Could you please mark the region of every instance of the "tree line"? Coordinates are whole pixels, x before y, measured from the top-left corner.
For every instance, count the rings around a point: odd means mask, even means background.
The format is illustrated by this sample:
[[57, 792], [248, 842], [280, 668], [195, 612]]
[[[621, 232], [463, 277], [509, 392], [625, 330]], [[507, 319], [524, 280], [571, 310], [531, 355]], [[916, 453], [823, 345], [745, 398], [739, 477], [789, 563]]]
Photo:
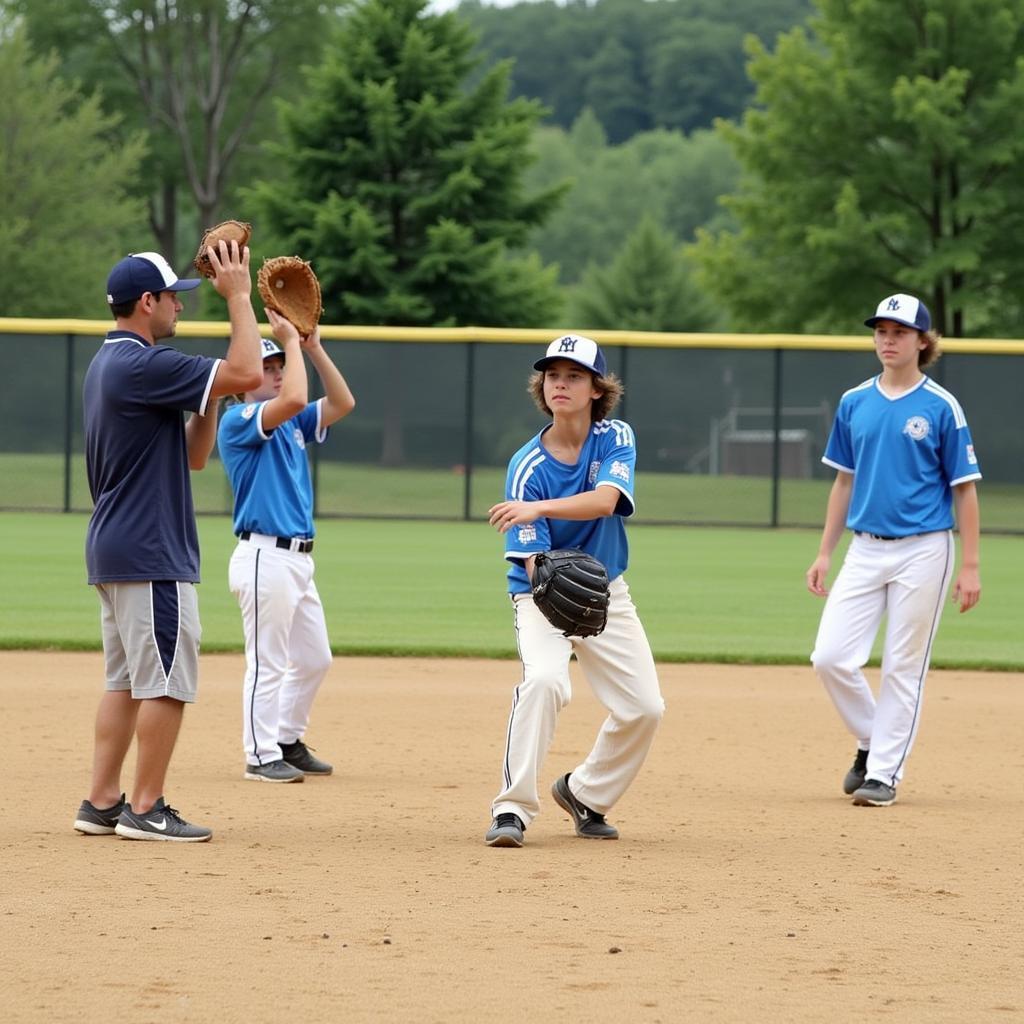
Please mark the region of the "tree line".
[[325, 317], [331, 322], [430, 325], [466, 324], [667, 330], [741, 329], [849, 333], [885, 291], [911, 290], [926, 298], [947, 335], [1010, 336], [1019, 333], [1017, 231], [1024, 216], [1021, 176], [1024, 141], [1024, 0], [612, 0], [528, 3], [500, 9], [469, 0], [450, 13], [432, 14], [426, 0], [177, 0], [0, 0], [0, 183], [0, 266], [7, 271], [0, 315], [106, 315], [95, 274], [126, 251], [158, 248], [185, 270], [204, 226], [231, 215], [255, 224], [254, 257], [296, 252], [312, 260], [324, 287]]

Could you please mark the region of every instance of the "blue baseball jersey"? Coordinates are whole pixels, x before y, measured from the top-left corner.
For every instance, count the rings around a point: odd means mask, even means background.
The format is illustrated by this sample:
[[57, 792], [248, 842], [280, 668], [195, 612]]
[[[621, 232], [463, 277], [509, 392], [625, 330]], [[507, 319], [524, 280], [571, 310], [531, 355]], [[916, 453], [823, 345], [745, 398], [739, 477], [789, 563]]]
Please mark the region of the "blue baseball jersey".
[[926, 375], [912, 391], [889, 398], [881, 389], [879, 375], [848, 391], [842, 396], [822, 461], [837, 470], [855, 475], [846, 526], [855, 531], [898, 537], [949, 529], [954, 525], [951, 487], [982, 478], [965, 414], [955, 397]]
[[568, 497], [604, 486], [612, 486], [620, 492], [613, 515], [585, 521], [540, 518], [533, 523], [514, 526], [505, 534], [505, 558], [512, 563], [507, 575], [510, 593], [526, 593], [531, 589], [524, 565], [524, 559], [547, 550], [575, 548], [589, 553], [605, 565], [610, 580], [625, 572], [628, 561], [628, 546], [623, 519], [634, 513], [635, 439], [631, 427], [621, 420], [603, 420], [593, 424], [576, 465], [567, 465], [550, 454], [543, 444], [544, 429], [519, 450], [510, 460], [506, 482], [506, 500], [529, 501]]
[[224, 413], [218, 429], [218, 449], [234, 493], [234, 512], [233, 527], [236, 534], [247, 531], [274, 536], [310, 538], [314, 536], [312, 482], [306, 450], [308, 441], [324, 442], [328, 432], [322, 421], [322, 401], [316, 401], [268, 433], [263, 431], [262, 414], [265, 402], [231, 405]]
[[165, 345], [153, 345], [135, 333], [118, 330], [109, 333], [87, 369], [83, 385], [84, 438], [87, 474], [94, 508], [87, 530], [85, 550], [89, 584], [134, 581], [164, 581], [199, 582], [200, 559], [187, 452], [184, 411], [206, 414], [210, 393], [220, 360], [204, 356], [191, 356]]

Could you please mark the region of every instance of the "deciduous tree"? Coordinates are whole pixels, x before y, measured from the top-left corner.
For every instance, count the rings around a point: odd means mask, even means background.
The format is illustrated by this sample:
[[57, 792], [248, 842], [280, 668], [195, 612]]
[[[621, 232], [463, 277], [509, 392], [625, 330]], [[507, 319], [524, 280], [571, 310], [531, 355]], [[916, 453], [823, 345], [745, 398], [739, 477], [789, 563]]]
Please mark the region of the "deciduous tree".
[[774, 51], [752, 43], [749, 71], [757, 86], [757, 103], [738, 126], [720, 126], [744, 167], [743, 185], [727, 203], [739, 222], [739, 231], [705, 232], [695, 249], [707, 285], [730, 310], [737, 326], [762, 330], [850, 332], [887, 292], [906, 291], [921, 295], [931, 307], [937, 328], [951, 336], [1019, 332], [1019, 287], [1024, 261], [1018, 242], [1024, 218], [1024, 0], [817, 0], [819, 12], [809, 33], [799, 28], [782, 37]]
[[146, 148], [140, 136], [112, 146], [108, 137], [117, 119], [103, 112], [97, 95], [86, 96], [57, 75], [57, 57], [37, 58], [31, 53], [25, 33], [0, 17], [0, 139], [0, 281], [0, 316], [41, 316], [108, 317], [103, 290], [106, 269], [123, 254], [123, 247], [142, 216], [142, 204], [129, 195]]

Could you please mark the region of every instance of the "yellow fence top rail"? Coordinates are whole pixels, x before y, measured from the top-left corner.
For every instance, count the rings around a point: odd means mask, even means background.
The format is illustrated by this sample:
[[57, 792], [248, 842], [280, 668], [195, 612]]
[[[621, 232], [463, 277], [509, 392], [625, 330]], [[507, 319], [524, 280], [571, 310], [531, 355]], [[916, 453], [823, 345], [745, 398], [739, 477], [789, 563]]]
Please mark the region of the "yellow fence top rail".
[[[870, 336], [713, 333], [671, 333], [591, 330], [585, 333], [603, 345], [648, 348], [832, 350], [863, 351], [873, 348]], [[364, 342], [377, 342], [545, 344], [565, 330], [480, 327], [457, 327], [441, 328], [321, 324], [321, 337], [325, 339]], [[0, 318], [0, 335], [13, 334], [104, 336], [113, 327], [109, 320], [18, 318]], [[1024, 355], [1024, 341], [1012, 339], [943, 339], [940, 346], [944, 352], [992, 355]], [[222, 321], [181, 321], [177, 327], [177, 337], [228, 337], [231, 325]], [[261, 325], [261, 329], [269, 333], [269, 325]]]

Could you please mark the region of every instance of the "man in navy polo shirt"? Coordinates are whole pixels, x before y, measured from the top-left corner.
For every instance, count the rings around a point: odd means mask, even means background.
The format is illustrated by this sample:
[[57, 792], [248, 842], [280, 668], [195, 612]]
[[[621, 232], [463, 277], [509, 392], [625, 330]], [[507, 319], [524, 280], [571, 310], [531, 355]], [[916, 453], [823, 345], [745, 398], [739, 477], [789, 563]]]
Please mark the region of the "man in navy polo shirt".
[[[173, 336], [182, 306], [177, 293], [198, 287], [200, 279], [179, 279], [162, 255], [151, 252], [128, 255], [114, 266], [107, 280], [107, 300], [116, 323], [89, 365], [83, 388], [86, 463], [94, 509], [85, 539], [88, 580], [100, 597], [107, 684], [96, 716], [92, 785], [80, 807], [73, 827], [86, 835], [117, 834], [126, 839], [199, 842], [211, 839], [212, 830], [188, 823], [164, 799], [165, 780], [186, 704], [196, 699], [200, 629], [195, 583], [199, 582], [199, 551], [189, 472], [204, 467], [216, 437], [216, 398], [256, 387], [262, 380], [262, 352], [257, 321], [252, 306], [248, 248], [223, 242], [208, 251], [214, 271], [213, 287], [226, 299], [232, 334], [225, 359], [187, 355], [156, 341]], [[130, 803], [121, 790], [121, 768], [133, 737], [138, 738], [137, 767]]]

